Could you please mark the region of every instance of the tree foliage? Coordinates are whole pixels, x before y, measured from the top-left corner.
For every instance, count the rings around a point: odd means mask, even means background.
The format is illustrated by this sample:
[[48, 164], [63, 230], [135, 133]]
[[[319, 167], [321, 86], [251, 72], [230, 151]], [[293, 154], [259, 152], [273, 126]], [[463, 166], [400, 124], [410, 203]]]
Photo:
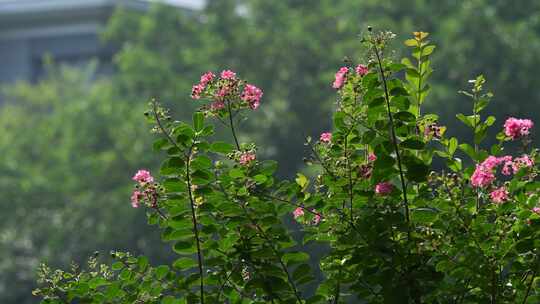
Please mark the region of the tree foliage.
[[[311, 152], [307, 161], [318, 172], [313, 179], [298, 173], [293, 182], [276, 177], [277, 162], [256, 159], [256, 144], [240, 142], [237, 135], [238, 119], [248, 111], [257, 109], [261, 93], [227, 69], [220, 74], [206, 73], [191, 92], [196, 103], [203, 103], [194, 114], [190, 123], [175, 120], [153, 99], [146, 115], [159, 137], [153, 148], [167, 154], [157, 181], [148, 171], [140, 170], [132, 179], [137, 183], [132, 196], [133, 207], [146, 207], [149, 224], [158, 226], [163, 240], [169, 242], [178, 259], [169, 265], [149, 266], [147, 257], [113, 252], [114, 264], [98, 266], [94, 258], [89, 263], [90, 270], [52, 271], [46, 266], [41, 267], [41, 288], [34, 291], [47, 303], [77, 302], [104, 303], [340, 303], [364, 301], [371, 303], [536, 303], [539, 299], [538, 230], [540, 215], [537, 150], [530, 147], [533, 122], [525, 119], [508, 118], [497, 136], [498, 143], [490, 146], [483, 143], [488, 127], [494, 125], [496, 118], [482, 114], [494, 95], [485, 90], [486, 79], [481, 76], [469, 81], [470, 88], [461, 92], [471, 100], [472, 115], [458, 114], [458, 118], [471, 130], [473, 141], [469, 142], [446, 136], [436, 114], [422, 113], [422, 103], [429, 94], [430, 58], [435, 48], [425, 32], [416, 32], [405, 44], [411, 48], [411, 59], [396, 60], [385, 55], [390, 51], [388, 44], [395, 36], [392, 32], [374, 32], [370, 27], [361, 40], [366, 51], [365, 56], [340, 68], [333, 84], [338, 93], [332, 133], [323, 133], [319, 140], [306, 139]], [[316, 269], [309, 264], [310, 253], [300, 249], [306, 242], [324, 245], [329, 249], [318, 259]], [[283, 219], [290, 213], [301, 225], [303, 236], [296, 242]], [[213, 128], [220, 123], [230, 130], [234, 145], [215, 140]], [[302, 288], [315, 281], [314, 273], [319, 270], [325, 275], [313, 295]], [[510, 155], [507, 148], [516, 142], [521, 144], [521, 155]], [[435, 158], [445, 164], [442, 169], [434, 169]]]

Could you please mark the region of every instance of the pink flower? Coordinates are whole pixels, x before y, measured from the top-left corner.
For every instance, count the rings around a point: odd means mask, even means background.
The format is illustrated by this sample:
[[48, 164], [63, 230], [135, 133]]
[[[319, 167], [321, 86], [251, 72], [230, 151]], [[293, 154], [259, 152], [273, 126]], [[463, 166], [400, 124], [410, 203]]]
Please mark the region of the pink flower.
[[512, 165], [513, 171], [515, 175], [521, 168], [529, 168], [533, 166], [534, 165], [534, 161], [527, 155], [523, 155], [523, 156], [515, 159]]
[[377, 184], [375, 188], [375, 190], [376, 194], [381, 195], [387, 195], [391, 193], [393, 189], [393, 185], [389, 182], [382, 182], [378, 184]]
[[139, 182], [142, 186], [143, 185], [147, 183], [152, 183], [154, 180], [149, 171], [145, 170], [138, 170], [138, 171], [132, 178], [132, 180]]
[[477, 187], [484, 187], [490, 185], [495, 179], [493, 172], [484, 166], [480, 165], [477, 165], [475, 170], [472, 176], [471, 177], [471, 182], [472, 186]]
[[140, 191], [136, 190], [134, 190], [131, 196], [131, 204], [133, 208], [138, 208], [139, 206], [139, 201], [142, 194]]
[[513, 163], [512, 160], [512, 156], [505, 156], [501, 158], [500, 157], [502, 164], [503, 162], [502, 171], [501, 169], [502, 174], [507, 176], [512, 174]]
[[335, 80], [333, 83], [333, 88], [336, 89], [340, 89], [343, 85], [345, 83], [347, 74], [349, 70], [349, 68], [347, 67], [341, 67], [335, 75]]
[[326, 143], [330, 143], [332, 138], [332, 134], [329, 132], [325, 132], [320, 135], [320, 142]]
[[254, 110], [258, 108], [260, 103], [260, 100], [263, 95], [263, 94], [262, 90], [253, 85], [247, 83], [241, 95], [241, 99], [249, 103], [250, 108]]
[[373, 162], [377, 160], [377, 156], [373, 153], [369, 153], [368, 157], [368, 161], [371, 162]]
[[250, 152], [245, 152], [240, 156], [239, 163], [243, 165], [247, 165], [256, 159], [256, 155], [254, 153]]
[[221, 78], [224, 79], [228, 79], [232, 80], [236, 79], [236, 73], [230, 70], [223, 70], [221, 73]]
[[223, 101], [219, 100], [210, 104], [210, 109], [213, 111], [215, 111], [223, 109], [225, 107], [225, 103]]
[[[494, 169], [502, 163], [505, 163], [505, 167], [508, 161], [511, 161], [511, 157], [507, 156], [501, 157], [490, 156], [481, 163], [477, 165], [475, 170], [471, 178], [471, 184], [475, 187], [485, 187], [491, 184], [495, 180]], [[503, 167], [503, 174], [508, 173], [508, 168]]]
[[194, 99], [199, 99], [201, 98], [200, 94], [204, 91], [205, 87], [205, 86], [201, 84], [196, 84], [198, 85], [194, 85], [192, 88], [191, 98]]
[[528, 119], [518, 119], [511, 117], [506, 120], [504, 127], [504, 131], [506, 136], [510, 137], [514, 140], [521, 137], [529, 135], [531, 129], [534, 125], [532, 121]]
[[293, 211], [293, 215], [295, 219], [297, 219], [302, 216], [304, 215], [304, 211], [302, 207], [298, 207]]
[[218, 99], [222, 99], [229, 94], [231, 88], [228, 86], [224, 86], [219, 89], [216, 95]]
[[319, 224], [321, 220], [321, 216], [320, 213], [315, 213], [314, 217], [312, 221], [313, 226], [314, 225], [318, 225]]
[[499, 204], [503, 203], [508, 200], [508, 194], [509, 194], [506, 188], [504, 187], [505, 186], [498, 188], [491, 192], [490, 195], [491, 200], [495, 203]]
[[369, 71], [368, 67], [366, 65], [360, 64], [356, 67], [356, 73], [360, 76], [365, 76]]
[[534, 207], [533, 209], [532, 207], [532, 212], [536, 213], [536, 214], [540, 215], [540, 207]]
[[210, 71], [201, 76], [200, 80], [200, 84], [204, 86], [205, 86], [209, 83], [213, 81], [215, 77], [215, 74]]

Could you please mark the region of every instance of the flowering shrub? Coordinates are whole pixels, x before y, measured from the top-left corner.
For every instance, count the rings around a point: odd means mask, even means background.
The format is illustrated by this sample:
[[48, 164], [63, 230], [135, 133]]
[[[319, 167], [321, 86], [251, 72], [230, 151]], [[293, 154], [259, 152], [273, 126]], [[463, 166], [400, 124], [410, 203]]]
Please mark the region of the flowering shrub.
[[[132, 207], [146, 207], [149, 223], [158, 227], [179, 257], [172, 265], [151, 266], [146, 257], [113, 251], [113, 265], [99, 265], [94, 257], [90, 259], [88, 270], [52, 271], [44, 264], [40, 270], [41, 288], [34, 292], [46, 303], [354, 303], [361, 301], [372, 303], [540, 303], [539, 258], [540, 197], [536, 163], [537, 151], [530, 148], [532, 121], [510, 117], [500, 128], [498, 143], [487, 149], [482, 143], [489, 127], [495, 125], [495, 117], [481, 115], [493, 94], [484, 92], [485, 79], [481, 76], [471, 81], [471, 90], [460, 92], [472, 100], [472, 115], [457, 114], [457, 118], [472, 130], [473, 142], [469, 144], [447, 136], [445, 127], [438, 124], [437, 115], [421, 113], [422, 105], [429, 93], [430, 57], [435, 48], [427, 39], [428, 33], [418, 32], [404, 43], [412, 49], [412, 57], [396, 62], [384, 56], [391, 33], [374, 33], [370, 30], [362, 40], [369, 52], [361, 65], [340, 67], [332, 85], [338, 96], [332, 133], [324, 132], [316, 141], [306, 138], [311, 151], [307, 164], [319, 167], [319, 174], [310, 179], [299, 173], [294, 181], [278, 180], [274, 175], [277, 163], [257, 158], [255, 144], [239, 143], [236, 133], [238, 115], [259, 108], [263, 92], [228, 70], [221, 72], [219, 78], [212, 72], [205, 73], [193, 88], [192, 98], [201, 105], [191, 124], [172, 120], [164, 109], [154, 100], [147, 115], [160, 137], [153, 147], [167, 154], [156, 179], [145, 169], [135, 173]], [[215, 126], [207, 123], [211, 118], [227, 126], [234, 140], [233, 144], [212, 140]], [[323, 244], [329, 249], [317, 260], [300, 246], [307, 243]], [[297, 242], [283, 221], [292, 216], [301, 226], [303, 239]], [[519, 141], [520, 154], [510, 155], [505, 147]], [[319, 270], [324, 274], [318, 281], [313, 275]]]

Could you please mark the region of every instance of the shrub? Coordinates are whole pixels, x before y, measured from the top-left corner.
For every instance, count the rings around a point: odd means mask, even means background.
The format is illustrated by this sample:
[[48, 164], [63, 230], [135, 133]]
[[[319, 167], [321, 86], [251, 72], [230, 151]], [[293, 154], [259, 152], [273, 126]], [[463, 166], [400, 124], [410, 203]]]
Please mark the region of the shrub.
[[[498, 136], [498, 143], [488, 149], [481, 144], [495, 118], [481, 115], [493, 95], [484, 91], [485, 80], [481, 75], [470, 81], [471, 89], [461, 93], [472, 101], [472, 115], [457, 114], [457, 118], [472, 130], [473, 142], [469, 144], [447, 136], [436, 115], [421, 113], [422, 105], [429, 93], [430, 57], [436, 47], [427, 40], [428, 33], [418, 32], [404, 43], [412, 49], [412, 56], [397, 63], [388, 56], [388, 42], [395, 36], [389, 32], [373, 33], [370, 28], [362, 40], [368, 53], [363, 63], [355, 65], [349, 62], [337, 72], [332, 87], [337, 90], [338, 99], [333, 119], [334, 131], [321, 134], [318, 140], [305, 138], [311, 152], [305, 161], [320, 171], [311, 179], [299, 173], [294, 181], [278, 180], [274, 175], [278, 163], [257, 159], [257, 146], [239, 142], [236, 133], [241, 116], [259, 107], [264, 92], [227, 69], [218, 76], [209, 72], [193, 87], [192, 98], [201, 105], [190, 124], [173, 120], [155, 99], [146, 115], [159, 137], [153, 148], [167, 153], [157, 180], [145, 169], [134, 175], [135, 188], [131, 198], [133, 207], [146, 209], [149, 223], [161, 229], [163, 238], [180, 257], [171, 265], [150, 266], [147, 257], [113, 251], [113, 265], [99, 265], [95, 257], [90, 258], [88, 270], [52, 271], [44, 264], [40, 269], [41, 288], [35, 291], [47, 303], [77, 302], [90, 303], [337, 303], [365, 301], [369, 303], [538, 303], [538, 233], [540, 214], [536, 159], [537, 152], [529, 147], [532, 120], [509, 118]], [[214, 128], [209, 119], [230, 128], [234, 144], [212, 140]], [[328, 249], [314, 268], [310, 262], [310, 252], [301, 249], [308, 243], [324, 244]], [[291, 215], [300, 224], [303, 235], [297, 242], [284, 222]], [[315, 281], [314, 272], [324, 273], [313, 293], [305, 287]], [[519, 142], [519, 154], [511, 155], [504, 149]]]

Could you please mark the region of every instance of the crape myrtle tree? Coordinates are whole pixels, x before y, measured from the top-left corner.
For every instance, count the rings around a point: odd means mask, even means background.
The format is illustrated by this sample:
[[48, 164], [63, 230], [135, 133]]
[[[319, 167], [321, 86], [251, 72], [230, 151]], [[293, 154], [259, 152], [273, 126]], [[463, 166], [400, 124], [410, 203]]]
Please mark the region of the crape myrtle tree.
[[[142, 168], [133, 177], [132, 207], [146, 209], [149, 223], [160, 228], [162, 240], [170, 242], [179, 259], [170, 265], [151, 266], [147, 257], [112, 251], [113, 265], [100, 264], [94, 256], [83, 270], [75, 266], [70, 271], [52, 270], [44, 264], [40, 269], [40, 288], [33, 292], [47, 303], [340, 303], [364, 301], [371, 303], [538, 303], [538, 229], [540, 225], [539, 186], [537, 179], [536, 150], [530, 147], [533, 121], [509, 117], [503, 125], [483, 113], [493, 94], [484, 91], [485, 79], [481, 76], [469, 81], [469, 88], [460, 94], [471, 101], [470, 113], [456, 115], [470, 130], [473, 140], [469, 143], [447, 137], [435, 114], [423, 113], [422, 105], [430, 90], [428, 80], [432, 71], [430, 57], [436, 47], [427, 40], [428, 33], [418, 32], [404, 44], [412, 50], [410, 57], [394, 61], [386, 44], [395, 36], [389, 32], [373, 32], [370, 27], [361, 39], [367, 54], [360, 62], [349, 62], [337, 71], [333, 85], [338, 95], [332, 131], [305, 140], [311, 152], [306, 161], [320, 172], [313, 180], [299, 173], [293, 181], [281, 180], [274, 176], [278, 163], [257, 158], [259, 146], [238, 140], [238, 121], [260, 106], [263, 91], [228, 70], [205, 73], [192, 89], [192, 97], [200, 106], [189, 123], [174, 120], [157, 100], [153, 100], [146, 115], [158, 137], [153, 147], [167, 154], [157, 178]], [[314, 280], [314, 270], [307, 262], [311, 252], [301, 252], [283, 220], [291, 214], [301, 226], [303, 233], [302, 243], [325, 244], [329, 249], [318, 262], [324, 278], [315, 291], [309, 294], [303, 287]], [[231, 143], [213, 140], [214, 126], [222, 126], [230, 131], [233, 139]], [[500, 129], [496, 144], [488, 148], [482, 144], [489, 127], [495, 125]], [[518, 153], [512, 156], [506, 152], [510, 146], [517, 146]], [[432, 163], [436, 160], [445, 165], [435, 171]]]

